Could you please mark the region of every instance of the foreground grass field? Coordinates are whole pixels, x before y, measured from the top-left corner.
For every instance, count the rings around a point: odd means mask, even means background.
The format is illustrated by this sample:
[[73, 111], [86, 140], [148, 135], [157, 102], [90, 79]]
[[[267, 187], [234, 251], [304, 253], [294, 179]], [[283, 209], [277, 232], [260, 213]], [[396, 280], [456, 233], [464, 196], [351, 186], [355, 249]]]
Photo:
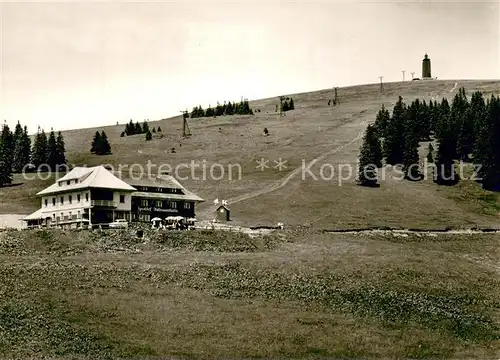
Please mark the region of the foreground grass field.
[[[408, 105], [414, 98], [427, 99], [446, 97], [451, 101], [457, 90], [464, 85], [469, 95], [476, 90], [483, 91], [486, 97], [500, 93], [500, 81], [447, 81], [435, 80], [384, 84], [385, 94], [380, 96], [378, 84], [339, 88], [340, 105], [334, 107], [327, 104], [334, 95], [333, 89], [292, 95], [296, 109], [280, 119], [274, 111], [278, 98], [251, 101], [253, 110], [260, 109], [255, 116], [236, 116], [188, 120], [193, 136], [187, 139], [181, 139], [182, 117], [149, 122], [153, 127], [161, 126], [163, 133], [155, 135], [152, 141], [146, 142], [143, 135], [120, 138], [126, 119], [122, 125], [104, 127], [113, 148], [113, 156], [90, 156], [90, 144], [96, 129], [78, 129], [64, 132], [69, 163], [78, 165], [112, 164], [116, 169], [121, 165], [126, 169], [134, 164], [145, 166], [149, 161], [153, 164], [152, 171], [157, 171], [160, 165], [174, 170], [183, 184], [207, 200], [197, 211], [199, 219], [210, 219], [214, 217], [212, 201], [216, 198], [229, 200], [233, 222], [242, 225], [275, 225], [278, 221], [290, 225], [303, 225], [323, 228], [376, 226], [407, 227], [485, 226], [496, 227], [498, 220], [497, 195], [481, 190], [478, 184], [468, 181], [455, 188], [438, 187], [429, 179], [416, 183], [389, 178], [381, 181], [380, 189], [362, 189], [355, 184], [355, 174], [350, 176], [344, 171], [340, 177], [340, 165], [355, 168], [362, 134], [367, 124], [374, 121], [377, 112], [382, 104], [391, 109], [400, 94]], [[15, 181], [19, 186], [0, 189], [0, 214], [26, 214], [38, 209], [39, 203], [34, 194], [53, 182], [54, 176], [46, 180], [26, 180], [17, 174]], [[197, 168], [193, 177], [190, 170], [182, 168], [176, 173], [175, 166], [192, 163], [207, 165], [205, 177], [201, 168]], [[301, 172], [301, 166], [315, 161], [310, 170], [319, 180]], [[258, 170], [256, 160], [262, 158], [269, 160], [269, 168]], [[286, 160], [286, 168], [276, 170], [274, 160]], [[210, 167], [220, 163], [225, 172], [220, 180], [220, 168], [214, 167], [213, 178], [210, 173]], [[424, 159], [427, 144], [422, 143], [421, 154]], [[271, 134], [266, 137], [262, 135], [265, 126]], [[232, 179], [227, 174], [231, 165], [240, 167], [232, 167]], [[320, 178], [320, 169], [324, 166], [324, 179]], [[333, 168], [333, 176], [328, 172]]]
[[418, 236], [326, 234], [299, 228], [263, 237], [251, 238], [239, 234], [209, 232], [147, 234], [141, 240], [126, 232], [78, 233], [51, 231], [0, 232], [0, 354], [2, 358], [80, 357], [89, 359], [140, 356], [171, 356], [205, 358], [285, 357], [316, 358], [323, 356], [367, 358], [456, 358], [497, 359], [500, 355], [500, 303], [498, 297], [500, 286], [498, 261], [500, 238], [498, 234]]

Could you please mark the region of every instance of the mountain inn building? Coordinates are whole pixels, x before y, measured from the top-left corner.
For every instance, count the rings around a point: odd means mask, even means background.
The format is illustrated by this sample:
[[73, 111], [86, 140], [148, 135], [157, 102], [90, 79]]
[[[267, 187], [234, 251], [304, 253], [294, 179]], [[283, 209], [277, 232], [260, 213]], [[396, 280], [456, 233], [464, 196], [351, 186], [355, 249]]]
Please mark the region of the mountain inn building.
[[76, 167], [49, 187], [37, 193], [41, 200], [41, 208], [23, 219], [28, 227], [40, 226], [45, 227], [76, 228], [86, 227], [97, 224], [105, 224], [121, 219], [132, 221], [148, 222], [155, 217], [164, 218], [170, 216], [195, 217], [195, 204], [205, 201], [195, 194], [186, 189], [175, 179], [169, 175], [159, 175], [152, 178], [144, 176], [126, 177], [119, 173], [114, 173], [102, 166], [94, 167]]

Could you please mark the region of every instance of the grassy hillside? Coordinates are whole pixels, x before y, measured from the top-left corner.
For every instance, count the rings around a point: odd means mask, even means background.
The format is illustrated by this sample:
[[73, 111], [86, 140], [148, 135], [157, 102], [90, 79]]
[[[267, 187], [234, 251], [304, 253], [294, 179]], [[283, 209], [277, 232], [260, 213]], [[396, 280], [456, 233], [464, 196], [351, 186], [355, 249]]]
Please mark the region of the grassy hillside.
[[50, 231], [0, 232], [0, 358], [105, 358], [153, 356], [189, 356], [197, 358], [220, 358], [271, 357], [316, 358], [323, 356], [342, 358], [498, 358], [500, 354], [498, 251], [500, 238], [497, 234], [421, 236], [322, 234], [298, 229], [253, 239], [232, 233], [195, 232], [188, 236], [184, 233], [147, 233], [141, 240], [126, 232], [99, 233]]
[[[234, 223], [253, 225], [269, 225], [281, 221], [288, 225], [308, 225], [322, 227], [393, 226], [410, 227], [476, 225], [494, 226], [497, 222], [496, 195], [482, 191], [475, 183], [465, 182], [457, 188], [439, 188], [430, 180], [414, 183], [390, 179], [382, 181], [380, 189], [365, 189], [355, 186], [355, 175], [339, 184], [339, 176], [335, 173], [331, 180], [315, 180], [307, 175], [303, 181], [301, 167], [320, 157], [311, 170], [317, 177], [322, 165], [328, 178], [331, 166], [336, 172], [340, 164], [350, 164], [355, 167], [361, 136], [367, 124], [374, 121], [376, 113], [382, 104], [391, 109], [400, 94], [408, 104], [417, 97], [427, 99], [445, 96], [451, 100], [458, 88], [464, 86], [469, 94], [479, 89], [487, 95], [500, 93], [500, 81], [438, 81], [384, 83], [385, 95], [379, 95], [379, 84], [339, 88], [340, 106], [328, 106], [328, 100], [334, 97], [333, 89], [293, 95], [296, 110], [288, 112], [281, 118], [274, 112], [277, 98], [259, 100], [251, 102], [251, 108], [262, 110], [253, 116], [236, 116], [188, 120], [193, 136], [187, 139], [181, 139], [182, 117], [150, 122], [150, 126], [161, 126], [163, 132], [154, 136], [154, 140], [146, 143], [144, 134], [120, 138], [124, 125], [104, 127], [112, 145], [113, 156], [91, 156], [89, 151], [92, 137], [97, 129], [83, 129], [64, 132], [69, 162], [76, 165], [112, 164], [116, 167], [137, 164], [144, 166], [150, 161], [154, 173], [160, 165], [174, 167], [180, 164], [205, 163], [207, 167], [206, 177], [199, 168], [192, 177], [191, 171], [184, 168], [177, 174], [183, 184], [208, 201], [199, 207], [198, 218], [213, 218], [212, 200], [216, 198], [229, 199]], [[0, 189], [0, 197], [5, 200], [0, 208], [1, 213], [28, 213], [36, 209], [38, 201], [32, 196], [52, 181], [24, 181], [18, 176], [15, 181], [23, 184], [16, 187]], [[222, 180], [210, 177], [210, 168], [215, 163], [224, 167], [225, 173]], [[259, 158], [269, 159], [269, 167], [262, 171], [256, 168]], [[280, 171], [272, 167], [279, 158], [286, 160], [286, 167]], [[229, 165], [233, 165], [233, 180], [228, 178]], [[270, 136], [262, 136], [264, 127], [268, 128]], [[237, 165], [241, 166], [241, 179], [238, 179]], [[220, 169], [215, 167], [214, 176], [220, 175]], [[421, 145], [424, 156], [426, 143]], [[172, 146], [177, 152], [170, 153]]]

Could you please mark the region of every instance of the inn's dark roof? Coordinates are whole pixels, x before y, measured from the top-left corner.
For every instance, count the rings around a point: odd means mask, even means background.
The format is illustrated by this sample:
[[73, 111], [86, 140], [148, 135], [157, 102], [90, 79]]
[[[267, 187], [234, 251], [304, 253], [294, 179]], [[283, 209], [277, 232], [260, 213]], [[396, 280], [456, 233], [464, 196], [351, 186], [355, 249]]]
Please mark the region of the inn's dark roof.
[[[114, 175], [123, 181], [139, 190], [133, 193], [133, 197], [139, 197], [153, 199], [164, 199], [183, 200], [199, 202], [204, 202], [205, 200], [182, 186], [173, 176], [164, 174], [154, 174], [113, 171]], [[141, 191], [140, 187], [162, 188], [177, 189], [181, 190], [183, 194], [170, 193], [150, 192]]]
[[140, 191], [132, 193], [132, 197], [144, 198], [147, 199], [170, 200], [181, 200], [199, 202], [204, 202], [204, 199], [191, 192], [184, 190], [184, 194], [170, 194], [166, 193], [144, 192]]

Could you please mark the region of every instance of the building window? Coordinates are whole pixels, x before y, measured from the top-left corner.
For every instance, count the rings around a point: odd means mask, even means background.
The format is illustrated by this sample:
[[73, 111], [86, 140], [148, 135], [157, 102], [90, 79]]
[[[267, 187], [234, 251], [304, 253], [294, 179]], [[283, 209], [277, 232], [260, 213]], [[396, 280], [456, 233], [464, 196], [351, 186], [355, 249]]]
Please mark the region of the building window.
[[72, 212], [69, 212], [69, 219], [72, 219]]
[[157, 190], [156, 188], [157, 192], [161, 193], [162, 191], [163, 193], [163, 189], [161, 188], [157, 188]]
[[185, 204], [184, 202], [184, 209], [191, 209], [191, 203], [186, 202]]
[[177, 209], [177, 202], [174, 201], [170, 203], [170, 208], [173, 209]]
[[149, 222], [150, 220], [150, 215], [146, 214], [140, 214], [139, 216], [139, 220], [142, 221]]
[[143, 207], [147, 207], [148, 205], [148, 200], [141, 200], [141, 206]]
[[52, 203], [54, 207], [56, 204], [56, 198], [54, 198], [56, 197], [52, 198]]
[[48, 205], [48, 199], [45, 199], [44, 202], [45, 203], [45, 207], [49, 206]]
[[74, 180], [76, 185], [78, 183], [78, 179], [77, 179]]
[[69, 201], [70, 205], [72, 202], [72, 195], [69, 195], [69, 199], [68, 197]]
[[79, 210], [77, 213], [77, 218], [80, 219], [81, 217], [81, 213]]
[[125, 195], [120, 195], [120, 203], [125, 203]]
[[89, 194], [87, 193], [85, 193], [87, 203], [89, 200]]
[[60, 198], [60, 203], [63, 204], [64, 204], [64, 198], [62, 195]]
[[77, 197], [77, 202], [80, 202], [81, 198], [80, 194], [78, 194]]
[[156, 202], [155, 200], [155, 206], [159, 208], [162, 208], [163, 206], [163, 202], [161, 200], [157, 200]]
[[71, 182], [69, 181], [67, 181], [67, 185], [70, 185]]

